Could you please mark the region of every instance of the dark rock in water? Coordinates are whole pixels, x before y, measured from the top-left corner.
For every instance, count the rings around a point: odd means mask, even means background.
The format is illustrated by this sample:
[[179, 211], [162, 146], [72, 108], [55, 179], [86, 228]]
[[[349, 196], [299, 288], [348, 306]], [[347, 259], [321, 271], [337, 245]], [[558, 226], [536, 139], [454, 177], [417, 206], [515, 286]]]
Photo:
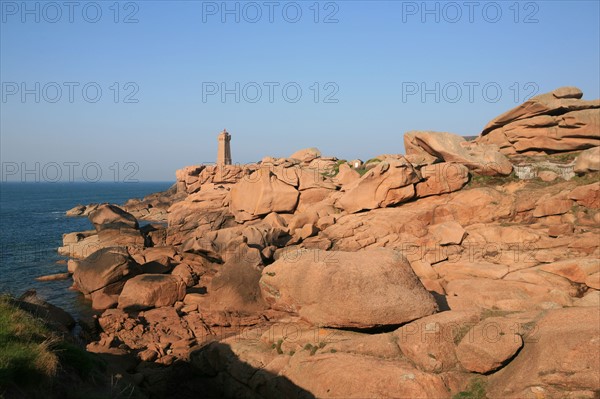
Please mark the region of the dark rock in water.
[[99, 204], [95, 204], [82, 205], [78, 205], [69, 210], [66, 211], [66, 216], [69, 217], [81, 217], [88, 216], [90, 212], [91, 212], [98, 208]]
[[65, 280], [69, 278], [71, 274], [67, 273], [56, 273], [58, 274], [54, 274], [37, 277], [35, 280], [38, 281], [54, 281]]
[[35, 289], [31, 289], [27, 291], [17, 299], [12, 300], [12, 303], [23, 310], [41, 319], [48, 324], [62, 332], [67, 333], [76, 325], [75, 321], [71, 315], [62, 309], [47, 302], [38, 297]]

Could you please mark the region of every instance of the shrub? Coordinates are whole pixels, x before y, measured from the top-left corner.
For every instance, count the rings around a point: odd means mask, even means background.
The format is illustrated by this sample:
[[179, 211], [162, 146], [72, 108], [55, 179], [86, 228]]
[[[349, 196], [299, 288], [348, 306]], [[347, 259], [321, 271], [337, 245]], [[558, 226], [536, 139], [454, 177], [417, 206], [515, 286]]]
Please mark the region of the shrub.
[[486, 392], [486, 382], [483, 378], [479, 377], [474, 377], [470, 382], [466, 390], [458, 393], [453, 396], [453, 399], [487, 399]]

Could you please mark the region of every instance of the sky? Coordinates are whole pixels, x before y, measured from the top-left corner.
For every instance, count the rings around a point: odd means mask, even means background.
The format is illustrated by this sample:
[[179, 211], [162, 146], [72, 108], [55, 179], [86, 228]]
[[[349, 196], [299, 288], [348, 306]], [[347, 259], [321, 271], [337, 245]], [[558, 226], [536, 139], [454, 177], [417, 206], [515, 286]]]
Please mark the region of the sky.
[[44, 181], [174, 181], [176, 168], [216, 161], [217, 134], [225, 128], [232, 134], [231, 149], [234, 163], [256, 162], [266, 156], [286, 157], [301, 148], [318, 147], [325, 156], [365, 160], [384, 153], [404, 153], [403, 134], [411, 130], [445, 131], [463, 135], [477, 135], [488, 121], [532, 96], [563, 86], [579, 86], [587, 100], [600, 97], [600, 10], [598, 1], [460, 1], [454, 2], [390, 1], [245, 1], [241, 2], [183, 1], [0, 1], [0, 131], [1, 181], [37, 180]]

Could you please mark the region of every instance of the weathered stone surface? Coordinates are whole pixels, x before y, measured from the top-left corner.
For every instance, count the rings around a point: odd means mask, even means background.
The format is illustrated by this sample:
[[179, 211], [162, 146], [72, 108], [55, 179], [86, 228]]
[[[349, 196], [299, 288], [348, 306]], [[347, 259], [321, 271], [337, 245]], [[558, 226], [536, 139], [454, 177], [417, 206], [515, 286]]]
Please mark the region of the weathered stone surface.
[[298, 204], [296, 212], [302, 212], [311, 207], [317, 205], [321, 203], [325, 200], [332, 194], [336, 192], [336, 191], [329, 188], [310, 188], [299, 192], [300, 194]]
[[392, 250], [379, 249], [352, 253], [333, 251], [306, 251], [298, 253], [296, 258], [283, 258], [264, 268], [260, 282], [263, 297], [275, 309], [297, 313], [313, 324], [335, 327], [358, 327], [363, 328], [404, 323], [434, 313], [437, 309], [437, 305], [431, 296], [424, 288], [404, 257]]
[[438, 373], [454, 369], [458, 363], [456, 355], [456, 345], [462, 331], [466, 328], [473, 327], [479, 320], [477, 311], [446, 311], [419, 319], [403, 326], [393, 333], [404, 355], [414, 362], [420, 368], [425, 371]]
[[454, 221], [447, 221], [449, 222], [444, 222], [431, 226], [429, 230], [431, 234], [435, 237], [436, 241], [441, 245], [456, 244], [461, 244], [464, 238], [467, 234], [463, 227], [458, 223]]
[[557, 237], [569, 235], [573, 234], [574, 230], [574, 228], [573, 224], [567, 223], [562, 223], [564, 224], [554, 225], [550, 226], [548, 230], [548, 235], [551, 237]]
[[134, 216], [123, 210], [115, 205], [109, 204], [103, 204], [89, 214], [88, 218], [98, 231], [109, 228], [113, 229], [128, 228], [136, 229], [139, 227], [137, 221]]
[[552, 215], [558, 215], [563, 214], [569, 211], [574, 203], [568, 199], [555, 198], [541, 198], [536, 207], [532, 215], [537, 218]]
[[311, 147], [305, 149], [299, 150], [289, 156], [289, 158], [294, 159], [296, 159], [303, 162], [310, 162], [315, 159], [321, 156], [321, 152], [316, 148], [315, 147]]
[[236, 225], [234, 217], [229, 211], [228, 207], [229, 203], [229, 191], [222, 189], [208, 189], [188, 196], [185, 200], [177, 202], [168, 209], [168, 223], [166, 244], [171, 245], [179, 245], [189, 238], [203, 236], [206, 232], [224, 228]]
[[453, 192], [461, 189], [468, 181], [469, 177], [468, 168], [464, 165], [457, 163], [444, 162], [425, 166], [420, 169], [421, 176], [424, 180], [415, 185], [417, 197], [421, 198], [431, 195], [436, 195]]
[[479, 139], [478, 142], [498, 145], [504, 153], [509, 154], [513, 153], [540, 152], [575, 151], [600, 145], [600, 140], [597, 133], [600, 126], [600, 118], [598, 109], [575, 111], [556, 116], [548, 115], [541, 115], [515, 121], [502, 127]]
[[144, 237], [141, 233], [137, 220], [134, 216], [115, 205], [109, 204], [103, 204], [98, 206], [95, 210], [89, 213], [88, 217], [96, 229], [100, 247], [125, 246], [143, 247], [145, 243]]
[[66, 211], [66, 216], [71, 217], [84, 216], [88, 216], [90, 212], [95, 211], [93, 210], [97, 209], [100, 204], [94, 203], [93, 204], [83, 205], [78, 205]]
[[191, 287], [198, 283], [198, 277], [195, 272], [191, 266], [185, 263], [181, 263], [174, 268], [171, 272], [171, 275], [175, 276], [179, 278], [184, 282], [187, 287]]
[[588, 185], [576, 187], [568, 196], [570, 199], [575, 200], [579, 204], [585, 206], [589, 208], [598, 209], [600, 208], [600, 182], [596, 182]]
[[119, 297], [118, 303], [118, 307], [128, 310], [141, 309], [145, 309], [154, 307], [171, 306], [177, 301], [183, 299], [185, 295], [185, 284], [182, 280], [175, 276], [158, 274], [144, 274], [134, 277], [126, 282]]
[[575, 173], [582, 174], [596, 171], [600, 171], [600, 146], [596, 146], [598, 147], [591, 148], [581, 152], [577, 157], [575, 161], [574, 170]]
[[238, 165], [199, 165], [189, 166], [176, 171], [176, 185], [178, 193], [192, 194], [201, 190], [209, 189], [213, 189], [215, 185], [231, 185], [246, 177], [248, 174], [257, 169], [257, 165], [253, 164], [247, 164], [242, 166]]
[[404, 143], [407, 154], [419, 154], [426, 153], [447, 162], [453, 162], [461, 164], [465, 166], [476, 173], [483, 175], [509, 175], [512, 171], [512, 165], [508, 159], [502, 154], [498, 150], [496, 146], [468, 142], [461, 136], [450, 133], [442, 132], [420, 131], [412, 131], [404, 134]]
[[351, 184], [362, 177], [355, 169], [351, 168], [349, 164], [344, 163], [339, 166], [339, 171], [335, 178], [337, 182], [343, 186]]
[[259, 285], [262, 269], [262, 259], [260, 251], [256, 248], [252, 248], [247, 245], [242, 244], [237, 247], [234, 253], [220, 268], [218, 272], [212, 280], [208, 288], [209, 293], [211, 293], [210, 304], [212, 310], [247, 312], [257, 311], [266, 307], [261, 295]]
[[33, 316], [41, 319], [58, 330], [68, 334], [75, 325], [76, 323], [72, 316], [69, 313], [62, 309], [45, 301], [38, 296], [35, 289], [28, 290], [17, 299], [10, 297], [5, 297], [4, 300], [5, 300], [33, 315]]
[[558, 174], [552, 171], [548, 170], [543, 170], [538, 173], [538, 177], [543, 181], [546, 182], [550, 182], [554, 181], [558, 178]]
[[346, 187], [346, 191], [338, 201], [338, 205], [349, 213], [353, 213], [367, 209], [372, 209], [394, 205], [412, 198], [415, 194], [415, 192], [413, 184], [420, 180], [418, 174], [409, 162], [403, 159], [397, 160], [391, 160], [381, 162], [358, 180]]
[[101, 245], [98, 236], [94, 230], [88, 231], [63, 234], [63, 246], [59, 247], [57, 251], [60, 255], [78, 259], [82, 259], [87, 257], [101, 248]]
[[585, 283], [587, 286], [596, 290], [600, 290], [600, 272], [596, 272], [588, 275], [585, 281]]
[[508, 124], [514, 121], [558, 111], [568, 111], [588, 108], [590, 104], [584, 101], [579, 101], [583, 96], [582, 91], [575, 87], [561, 87], [552, 92], [543, 94], [533, 97], [527, 101], [495, 118], [484, 127], [482, 134], [484, 135], [493, 130]]
[[314, 397], [323, 398], [430, 398], [446, 398], [450, 397], [448, 390], [439, 376], [422, 372], [414, 368], [410, 363], [400, 360], [392, 361], [343, 353], [325, 353], [312, 356], [305, 354], [299, 354], [292, 357], [288, 366], [282, 371], [282, 375], [288, 378], [295, 384], [310, 392]]
[[600, 145], [600, 139], [597, 132], [600, 127], [600, 115], [597, 110], [600, 106], [600, 100], [588, 101], [581, 100], [582, 93], [579, 89], [572, 87], [564, 87], [551, 92], [534, 97], [520, 105], [490, 121], [483, 130], [480, 137], [475, 141], [485, 144], [494, 144], [499, 146], [501, 152], [506, 154], [571, 151], [584, 149]]
[[594, 274], [600, 272], [600, 259], [586, 258], [576, 258], [574, 259], [568, 259], [540, 266], [540, 269], [546, 272], [561, 276], [575, 283], [585, 283], [589, 276]]
[[85, 294], [89, 294], [118, 281], [132, 277], [140, 272], [140, 267], [130, 256], [126, 249], [118, 247], [111, 247], [101, 249], [84, 259], [78, 262], [78, 266], [74, 272], [73, 279], [78, 289]]
[[600, 312], [593, 306], [550, 310], [539, 319], [531, 323], [517, 325], [521, 331], [530, 331], [523, 348], [516, 358], [505, 367], [490, 377], [487, 392], [488, 397], [493, 398], [575, 397], [594, 397], [599, 385], [600, 365], [599, 345], [600, 341]]
[[457, 358], [465, 369], [478, 373], [487, 373], [499, 369], [514, 356], [523, 344], [523, 340], [514, 327], [514, 323], [498, 317], [483, 320], [465, 335], [458, 345], [456, 351]]
[[265, 215], [272, 212], [293, 212], [298, 202], [299, 193], [294, 187], [281, 181], [270, 171], [259, 170], [255, 172], [247, 178], [242, 180], [233, 187], [231, 191], [231, 196], [230, 209], [232, 213], [237, 214], [241, 212], [245, 212], [251, 215]]
[[114, 283], [110, 284], [91, 293], [90, 297], [92, 301], [92, 308], [94, 309], [101, 310], [116, 307], [118, 303], [118, 299], [126, 280], [121, 280]]
[[504, 277], [509, 271], [509, 267], [505, 265], [479, 261], [481, 262], [470, 262], [468, 258], [464, 259], [457, 259], [457, 260], [441, 262], [435, 265], [433, 270], [447, 281], [469, 278], [473, 277], [477, 278], [500, 279]]
[[478, 278], [460, 279], [450, 281], [446, 287], [448, 304], [451, 310], [464, 310], [477, 308], [486, 309], [495, 309], [513, 311], [550, 308], [570, 305], [572, 301], [571, 297], [565, 292], [556, 290], [551, 287], [516, 281], [493, 280]]

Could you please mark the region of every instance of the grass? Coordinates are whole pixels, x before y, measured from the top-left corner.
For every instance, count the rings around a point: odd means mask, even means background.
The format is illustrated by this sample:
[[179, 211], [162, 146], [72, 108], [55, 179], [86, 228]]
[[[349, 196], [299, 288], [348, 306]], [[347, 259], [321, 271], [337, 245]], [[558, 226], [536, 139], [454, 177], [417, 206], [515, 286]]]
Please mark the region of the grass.
[[577, 152], [563, 153], [558, 153], [545, 155], [529, 156], [521, 156], [518, 158], [522, 161], [530, 163], [535, 163], [544, 161], [548, 160], [549, 161], [563, 163], [568, 163], [576, 159], [578, 155], [580, 155], [581, 151], [575, 151]]
[[560, 162], [570, 162], [576, 159], [578, 155], [580, 155], [581, 151], [577, 152], [575, 152], [559, 154], [553, 154], [548, 157], [553, 161]]
[[367, 173], [370, 169], [366, 168], [364, 166], [356, 169], [355, 170], [360, 174], [358, 175], [362, 176]]
[[310, 351], [310, 356], [313, 356], [319, 348], [319, 347], [315, 345], [315, 346], [309, 343], [308, 343], [304, 346], [304, 350], [306, 350]]
[[470, 382], [466, 390], [456, 394], [451, 398], [456, 399], [487, 399], [486, 392], [486, 382], [483, 378], [479, 377], [474, 377]]
[[[0, 294], [0, 397], [5, 393], [28, 397], [54, 397], [50, 394], [66, 390], [69, 394], [76, 395], [75, 379], [84, 384], [105, 370], [105, 364], [97, 357], [81, 348], [75, 344], [67, 341], [45, 325], [43, 321], [20, 309], [13, 304], [10, 296]], [[60, 383], [69, 387], [59, 386]]]
[[481, 314], [480, 316], [481, 320], [484, 320], [491, 317], [502, 317], [511, 314], [517, 313], [517, 311], [504, 310], [496, 309], [484, 309]]
[[343, 164], [348, 162], [345, 160], [338, 160], [330, 169], [320, 174], [322, 175], [322, 176], [331, 178], [337, 176], [339, 172], [339, 167]]
[[472, 174], [470, 179], [466, 186], [467, 188], [496, 186], [519, 181], [519, 179], [514, 172], [507, 176], [491, 176]]
[[59, 363], [59, 358], [53, 349], [57, 340], [41, 321], [36, 319], [29, 314], [13, 306], [9, 301], [9, 297], [3, 296], [0, 300], [0, 386], [5, 387], [13, 384], [24, 385], [35, 383], [44, 384], [57, 374]]
[[282, 346], [283, 342], [283, 339], [279, 339], [277, 342], [276, 346], [275, 348], [278, 354], [283, 354]]
[[600, 172], [592, 172], [594, 173], [589, 173], [582, 175], [575, 175], [570, 181], [574, 182], [578, 185], [586, 185], [600, 182]]

